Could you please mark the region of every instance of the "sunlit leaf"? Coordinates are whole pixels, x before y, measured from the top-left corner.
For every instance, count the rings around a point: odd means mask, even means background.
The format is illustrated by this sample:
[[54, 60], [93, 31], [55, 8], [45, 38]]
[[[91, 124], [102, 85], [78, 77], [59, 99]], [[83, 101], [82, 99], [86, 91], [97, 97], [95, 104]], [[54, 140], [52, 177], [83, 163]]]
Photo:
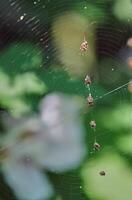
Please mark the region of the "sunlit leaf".
[[23, 73], [25, 74], [15, 76], [14, 81], [12, 81], [11, 77], [7, 74], [1, 71], [0, 74], [0, 78], [1, 82], [0, 87], [0, 105], [5, 108], [9, 110], [13, 115], [21, 115], [31, 111], [32, 106], [32, 102], [29, 102], [27, 103], [23, 96], [27, 94], [31, 96], [33, 94], [40, 95], [40, 96], [44, 94], [47, 90], [47, 89], [44, 82], [41, 81], [35, 74], [36, 73]]
[[132, 134], [130, 134], [126, 136], [123, 136], [120, 138], [119, 139], [117, 142], [117, 145], [120, 150], [124, 153], [129, 154], [131, 155], [132, 153]]
[[[115, 154], [109, 153], [95, 160], [89, 160], [87, 164], [85, 166], [82, 171], [82, 175], [84, 182], [84, 188], [87, 194], [92, 198], [89, 199], [93, 200], [97, 199], [106, 200], [129, 200], [132, 195], [131, 185], [132, 181], [132, 173], [128, 166], [126, 164], [124, 160], [119, 156]], [[102, 177], [99, 173], [102, 171], [105, 171], [106, 175]]]
[[14, 86], [15, 90], [19, 93], [17, 94], [30, 93], [42, 94], [46, 91], [46, 87], [44, 83], [45, 82], [43, 82], [39, 79], [38, 78], [35, 74], [36, 73], [31, 73], [27, 72], [29, 73], [25, 73], [21, 75], [17, 75], [15, 78], [14, 82]]
[[128, 129], [132, 129], [132, 106], [129, 104], [122, 104], [120, 105], [115, 108], [115, 107], [111, 110], [107, 110], [102, 114], [100, 119], [102, 123], [105, 127], [111, 129], [112, 127], [112, 130], [118, 130], [124, 128]]

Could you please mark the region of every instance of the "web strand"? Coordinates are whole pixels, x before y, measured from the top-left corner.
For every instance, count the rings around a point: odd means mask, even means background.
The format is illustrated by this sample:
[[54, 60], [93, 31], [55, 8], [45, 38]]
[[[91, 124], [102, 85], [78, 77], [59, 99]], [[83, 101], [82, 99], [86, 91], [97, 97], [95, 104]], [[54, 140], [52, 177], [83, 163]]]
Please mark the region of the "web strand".
[[95, 98], [96, 101], [103, 98], [108, 95], [114, 93], [116, 91], [117, 91], [126, 86], [130, 83], [128, 82], [124, 84], [106, 93], [102, 95], [97, 98]]

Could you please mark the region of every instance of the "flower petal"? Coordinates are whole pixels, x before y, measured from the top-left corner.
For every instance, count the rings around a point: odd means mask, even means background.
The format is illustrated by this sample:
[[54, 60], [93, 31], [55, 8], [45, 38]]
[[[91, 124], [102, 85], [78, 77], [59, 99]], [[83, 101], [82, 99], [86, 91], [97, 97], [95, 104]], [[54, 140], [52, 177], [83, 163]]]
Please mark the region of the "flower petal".
[[10, 131], [9, 132], [5, 137], [2, 146], [3, 144], [3, 147], [8, 149], [11, 156], [17, 159], [21, 157], [22, 156], [29, 156], [33, 158], [34, 157], [38, 156], [39, 153], [43, 150], [45, 153], [45, 149], [43, 148], [46, 148], [47, 144], [44, 138], [44, 134], [46, 131], [46, 126], [37, 118], [32, 118], [34, 117], [27, 119], [24, 120]]
[[38, 200], [47, 199], [52, 196], [53, 192], [53, 190], [47, 179], [46, 175], [43, 174], [36, 169], [32, 162], [27, 162], [27, 163], [23, 161], [24, 162], [19, 161], [15, 162], [16, 161], [9, 159], [11, 160], [6, 160], [2, 167], [2, 170], [4, 174], [5, 180], [10, 187], [12, 188], [15, 193], [16, 197], [21, 200]]
[[79, 113], [80, 109], [80, 103], [77, 99], [61, 94], [53, 94], [49, 95], [42, 101], [40, 109], [41, 109], [41, 117], [42, 121], [47, 125], [48, 132], [44, 134], [48, 145], [47, 146], [47, 154], [44, 155], [46, 156], [41, 156], [37, 158], [40, 163], [45, 167], [53, 171], [63, 171], [77, 167], [84, 158], [86, 151], [85, 145], [84, 142], [84, 129], [80, 119]]

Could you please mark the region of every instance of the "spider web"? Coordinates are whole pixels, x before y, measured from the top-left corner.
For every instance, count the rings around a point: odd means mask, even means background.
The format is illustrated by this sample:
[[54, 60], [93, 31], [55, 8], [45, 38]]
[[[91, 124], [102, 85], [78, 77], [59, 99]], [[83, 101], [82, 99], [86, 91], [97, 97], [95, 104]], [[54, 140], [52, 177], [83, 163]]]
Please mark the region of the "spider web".
[[[0, 1], [0, 16], [1, 22], [0, 29], [1, 39], [0, 41], [2, 49], [7, 45], [15, 41], [20, 41], [27, 40], [33, 42], [42, 47], [42, 51], [45, 51], [45, 56], [44, 61], [47, 67], [50, 62], [52, 58], [56, 52], [56, 48], [51, 45], [52, 38], [50, 34], [51, 22], [55, 18], [62, 13], [66, 11], [70, 12], [70, 11], [74, 6], [74, 2], [63, 0], [65, 1], [59, 0], [52, 4], [52, 1], [48, 0], [31, 0], [27, 1], [21, 0], [9, 0], [5, 1]], [[97, 52], [99, 61], [106, 57], [114, 59], [120, 48], [124, 45], [129, 34], [129, 25], [124, 24], [124, 26], [120, 25], [116, 20], [114, 21], [113, 17], [110, 13], [104, 23], [100, 23], [97, 28], [96, 32], [97, 36], [96, 43]], [[85, 196], [83, 189], [83, 184], [82, 186], [81, 181], [77, 175], [79, 173], [78, 171], [74, 173], [69, 173], [62, 175], [51, 175], [52, 181], [56, 183], [56, 190], [59, 194], [63, 196], [62, 200], [70, 200], [77, 199], [84, 200], [89, 198]], [[128, 85], [129, 81], [122, 83], [117, 87], [114, 87], [114, 89], [109, 86], [106, 90], [108, 91], [100, 95], [101, 94], [95, 94], [94, 90], [92, 90], [94, 94], [95, 98], [95, 102], [102, 105], [105, 100], [109, 101], [110, 96], [118, 96], [120, 104], [127, 99], [129, 99], [127, 90], [126, 89]], [[4, 183], [3, 179], [1, 176], [0, 186], [1, 200], [10, 200], [15, 198], [9, 189]], [[103, 130], [98, 126], [96, 132], [98, 140], [103, 137], [107, 137], [111, 135], [111, 130]], [[105, 1], [95, 1], [95, 5], [102, 9], [107, 9], [111, 12], [111, 0], [106, 6]], [[87, 1], [78, 1], [78, 3], [81, 2], [81, 9], [86, 10], [87, 3], [91, 3], [91, 0]], [[90, 118], [94, 118], [96, 111], [96, 106], [90, 114]], [[107, 77], [104, 73], [100, 76], [107, 81]], [[104, 18], [104, 16], [99, 13], [98, 18]], [[92, 145], [93, 138], [89, 140]], [[32, 14], [30, 8], [34, 9]], [[109, 79], [112, 80], [112, 75]], [[51, 11], [48, 13], [48, 9]], [[115, 70], [118, 72], [118, 68]], [[68, 4], [70, 6], [65, 6]], [[113, 66], [110, 67], [113, 69]]]

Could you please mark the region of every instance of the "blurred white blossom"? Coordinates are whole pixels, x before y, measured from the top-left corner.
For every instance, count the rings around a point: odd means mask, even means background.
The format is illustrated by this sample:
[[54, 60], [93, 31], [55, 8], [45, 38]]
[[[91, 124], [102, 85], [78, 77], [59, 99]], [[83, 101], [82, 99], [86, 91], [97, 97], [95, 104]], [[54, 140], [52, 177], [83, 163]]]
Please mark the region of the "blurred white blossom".
[[46, 170], [56, 172], [63, 172], [74, 168], [80, 165], [80, 162], [84, 159], [86, 152], [84, 141], [84, 129], [80, 119], [80, 108], [81, 103], [76, 98], [67, 96], [62, 94], [56, 93], [49, 95], [43, 99], [40, 105], [40, 115], [27, 119], [20, 124], [11, 129], [4, 139], [2, 149], [6, 149], [6, 153], [2, 163], [2, 171], [4, 175], [5, 179], [7, 183], [14, 191], [19, 200], [36, 200], [47, 199], [53, 195], [53, 188], [45, 174], [41, 170]]

